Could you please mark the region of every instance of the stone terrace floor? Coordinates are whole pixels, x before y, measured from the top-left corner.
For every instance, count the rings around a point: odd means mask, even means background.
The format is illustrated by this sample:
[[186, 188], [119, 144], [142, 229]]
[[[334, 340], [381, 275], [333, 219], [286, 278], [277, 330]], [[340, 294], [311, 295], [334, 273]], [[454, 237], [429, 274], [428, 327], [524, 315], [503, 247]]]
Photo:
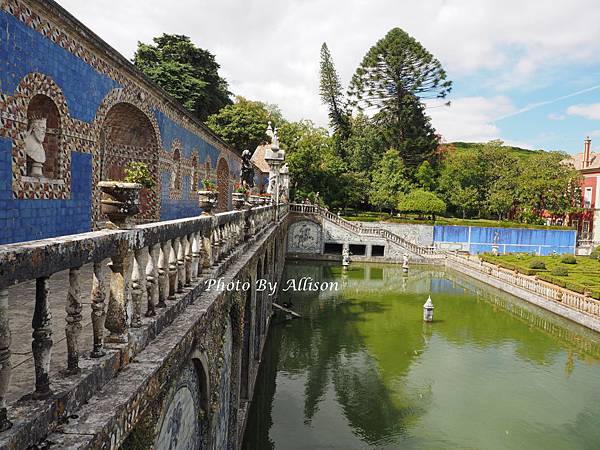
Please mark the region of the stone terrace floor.
[[[35, 390], [35, 372], [31, 345], [32, 341], [32, 321], [35, 303], [36, 284], [33, 280], [9, 288], [9, 317], [12, 336], [11, 352], [12, 374], [7, 400], [8, 405]], [[51, 384], [58, 372], [66, 370], [67, 365], [67, 351], [65, 329], [67, 294], [69, 286], [69, 270], [54, 274], [49, 280], [49, 300], [52, 316], [53, 343], [51, 363]], [[89, 354], [92, 348], [93, 338], [92, 334], [90, 297], [92, 280], [92, 265], [88, 264], [81, 269], [80, 275], [82, 306], [82, 329], [80, 339], [80, 359], [89, 358]], [[105, 268], [105, 276], [109, 275], [110, 269]]]

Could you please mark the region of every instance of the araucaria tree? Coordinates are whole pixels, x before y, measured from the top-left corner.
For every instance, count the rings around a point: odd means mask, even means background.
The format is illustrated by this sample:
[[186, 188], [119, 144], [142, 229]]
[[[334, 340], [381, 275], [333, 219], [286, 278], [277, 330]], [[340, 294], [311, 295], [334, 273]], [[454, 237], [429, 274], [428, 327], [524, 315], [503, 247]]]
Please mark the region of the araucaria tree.
[[328, 108], [328, 113], [331, 127], [339, 136], [341, 142], [345, 141], [348, 137], [350, 132], [350, 119], [340, 80], [335, 68], [332, 57], [326, 43], [323, 43], [321, 48], [320, 73], [320, 94], [322, 101]]
[[230, 94], [226, 80], [220, 77], [218, 73], [219, 65], [215, 60], [214, 55], [207, 51], [196, 47], [187, 36], [164, 34], [153, 39], [155, 45], [138, 42], [138, 46], [133, 62], [145, 75], [164, 89], [187, 109], [203, 121], [210, 115], [219, 111], [222, 107], [231, 103]]
[[394, 28], [382, 39], [377, 42], [366, 54], [352, 79], [349, 92], [353, 104], [360, 109], [372, 109], [375, 113], [374, 119], [385, 129], [387, 145], [398, 149], [407, 167], [414, 169], [424, 161], [431, 158], [438, 144], [438, 139], [424, 111], [422, 99], [443, 98], [451, 91], [452, 82], [448, 80], [440, 62], [417, 41], [399, 28]]

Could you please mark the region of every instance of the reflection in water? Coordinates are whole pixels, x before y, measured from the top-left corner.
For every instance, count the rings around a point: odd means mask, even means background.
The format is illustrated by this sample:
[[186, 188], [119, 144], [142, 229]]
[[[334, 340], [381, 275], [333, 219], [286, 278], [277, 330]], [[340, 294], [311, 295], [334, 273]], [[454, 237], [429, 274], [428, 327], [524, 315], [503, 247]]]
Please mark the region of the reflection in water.
[[[290, 301], [304, 318], [272, 326], [247, 426], [244, 450], [404, 448], [427, 449], [467, 448], [480, 449], [588, 449], [600, 442], [600, 392], [595, 388], [600, 371], [600, 342], [595, 334], [526, 303], [448, 270], [414, 266], [406, 276], [400, 267], [353, 264], [347, 273], [335, 264], [287, 264], [283, 280], [308, 276], [318, 281], [340, 281], [340, 292], [286, 292], [282, 301]], [[430, 292], [436, 306], [434, 323], [422, 322], [422, 305]]]

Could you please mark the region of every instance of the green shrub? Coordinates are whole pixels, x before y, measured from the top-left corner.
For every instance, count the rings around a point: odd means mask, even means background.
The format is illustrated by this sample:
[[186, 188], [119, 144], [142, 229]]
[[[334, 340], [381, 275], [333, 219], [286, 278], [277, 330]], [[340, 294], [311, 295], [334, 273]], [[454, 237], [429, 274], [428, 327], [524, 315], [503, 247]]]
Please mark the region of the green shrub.
[[124, 181], [131, 183], [139, 183], [144, 187], [150, 189], [154, 187], [156, 183], [150, 172], [148, 167], [145, 163], [141, 162], [130, 162], [125, 169], [125, 176]]
[[591, 252], [590, 257], [597, 260], [600, 260], [600, 246], [598, 246]]
[[567, 255], [563, 255], [561, 259], [561, 263], [566, 264], [577, 264], [577, 261], [574, 255], [566, 254]]
[[546, 266], [543, 260], [537, 259], [533, 259], [529, 264], [529, 268], [531, 269], [542, 270], [546, 269]]
[[562, 266], [557, 266], [553, 268], [550, 273], [554, 276], [561, 276], [563, 277], [568, 276], [569, 273], [568, 272], [567, 268], [566, 268]]

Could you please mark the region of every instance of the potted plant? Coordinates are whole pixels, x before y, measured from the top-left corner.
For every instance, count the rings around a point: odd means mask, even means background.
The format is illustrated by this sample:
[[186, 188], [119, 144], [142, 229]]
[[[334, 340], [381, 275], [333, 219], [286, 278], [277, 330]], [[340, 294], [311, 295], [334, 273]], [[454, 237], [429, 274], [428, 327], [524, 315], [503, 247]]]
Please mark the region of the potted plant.
[[125, 169], [125, 177], [123, 181], [107, 180], [109, 181], [101, 181], [98, 185], [102, 193], [101, 202], [101, 212], [108, 217], [107, 228], [129, 228], [132, 224], [132, 217], [139, 213], [139, 194], [142, 188], [151, 188], [155, 186], [155, 183], [146, 164], [141, 162], [130, 162]]
[[249, 191], [245, 184], [243, 182], [236, 184], [234, 191], [232, 195], [232, 201], [233, 205], [236, 210], [240, 210], [244, 204]]
[[207, 178], [202, 181], [203, 187], [204, 189], [198, 191], [199, 199], [199, 205], [203, 210], [203, 214], [210, 214], [217, 200], [218, 192], [216, 188], [216, 184], [211, 180]]

